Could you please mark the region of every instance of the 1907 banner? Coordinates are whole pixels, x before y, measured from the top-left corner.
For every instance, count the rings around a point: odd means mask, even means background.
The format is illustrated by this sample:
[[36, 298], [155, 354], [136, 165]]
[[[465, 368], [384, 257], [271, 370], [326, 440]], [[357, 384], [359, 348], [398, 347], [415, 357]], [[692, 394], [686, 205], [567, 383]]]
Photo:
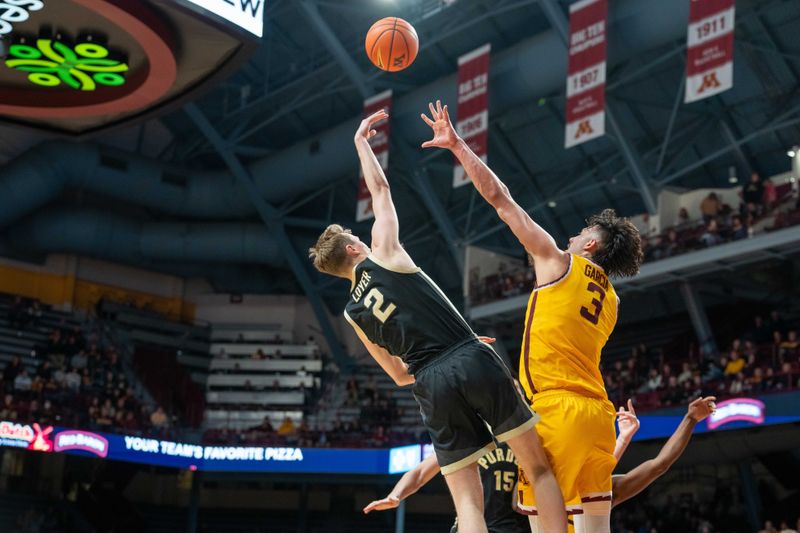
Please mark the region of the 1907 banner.
[[[458, 100], [456, 130], [470, 147], [483, 161], [487, 163], [488, 119], [488, 86], [490, 53], [491, 47], [489, 43], [459, 58], [458, 85]], [[455, 188], [469, 183], [469, 179], [460, 163], [455, 161], [453, 187]]]
[[[387, 120], [373, 127], [376, 131], [376, 135], [369, 140], [370, 145], [380, 165], [385, 173], [388, 169], [390, 141], [390, 121]], [[362, 172], [359, 173], [359, 180], [356, 221], [361, 222], [373, 218], [372, 200]], [[364, 104], [363, 117], [365, 118], [382, 109], [391, 114], [392, 91], [388, 90], [365, 100]]]
[[733, 61], [735, 18], [735, 0], [690, 0], [690, 16], [687, 40], [687, 76], [685, 102], [689, 103], [715, 95], [733, 87]]
[[583, 0], [570, 5], [570, 33], [568, 67], [566, 113], [566, 130], [565, 147], [569, 148], [605, 134], [605, 98], [607, 35], [607, 17], [608, 7], [607, 0]]

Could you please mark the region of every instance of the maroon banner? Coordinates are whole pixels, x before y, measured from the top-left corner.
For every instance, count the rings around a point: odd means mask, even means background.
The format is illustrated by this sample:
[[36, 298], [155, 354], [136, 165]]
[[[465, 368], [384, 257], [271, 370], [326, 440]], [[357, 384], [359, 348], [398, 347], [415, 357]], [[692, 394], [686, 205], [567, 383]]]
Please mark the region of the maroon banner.
[[[390, 131], [390, 121], [386, 120], [373, 128], [377, 133], [369, 142], [378, 161], [384, 172], [388, 171]], [[373, 218], [372, 200], [362, 172], [360, 172], [357, 204], [356, 221], [359, 222]], [[363, 117], [365, 118], [382, 109], [391, 114], [392, 91], [388, 90], [364, 101]]]
[[[458, 101], [456, 125], [456, 129], [460, 136], [467, 142], [470, 147], [483, 161], [487, 162], [488, 146], [488, 87], [491, 44], [486, 44], [459, 58], [458, 85]], [[470, 181], [460, 163], [455, 161], [453, 187], [459, 187], [466, 184]]]
[[735, 0], [690, 0], [690, 15], [687, 39], [687, 73], [685, 103], [694, 102], [715, 95], [733, 87], [733, 60], [735, 17]]
[[605, 99], [607, 36], [607, 17], [608, 7], [607, 0], [583, 0], [570, 5], [570, 32], [567, 85], [565, 147], [570, 148], [605, 134]]

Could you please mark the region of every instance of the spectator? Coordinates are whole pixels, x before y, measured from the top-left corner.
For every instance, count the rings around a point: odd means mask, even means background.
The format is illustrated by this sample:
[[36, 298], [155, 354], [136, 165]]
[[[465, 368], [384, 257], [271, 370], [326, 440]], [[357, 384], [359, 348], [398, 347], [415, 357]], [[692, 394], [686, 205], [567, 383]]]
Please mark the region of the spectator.
[[293, 436], [297, 433], [297, 428], [293, 420], [287, 415], [279, 427], [277, 432], [279, 436], [288, 437]]
[[300, 370], [297, 371], [296, 375], [299, 377], [307, 377], [308, 375], [308, 373], [305, 366], [302, 366]]
[[745, 365], [745, 361], [741, 356], [738, 351], [732, 351], [730, 355], [730, 359], [727, 364], [724, 368], [724, 376], [730, 376], [735, 375], [739, 373], [744, 369]]
[[684, 362], [682, 365], [682, 369], [681, 373], [677, 376], [677, 383], [682, 385], [684, 383], [691, 380], [692, 376], [692, 371], [688, 362]]
[[754, 323], [749, 335], [755, 344], [760, 345], [768, 343], [771, 337], [771, 334], [769, 329], [760, 315], [754, 316]]
[[157, 429], [166, 429], [168, 426], [168, 418], [165, 412], [161, 406], [158, 406], [156, 410], [150, 415], [150, 421], [153, 426]]
[[787, 339], [783, 341], [779, 344], [779, 361], [782, 365], [786, 360], [797, 361], [798, 355], [798, 349], [800, 349], [800, 342], [798, 339], [797, 332], [793, 330], [788, 332]]
[[739, 372], [731, 383], [729, 390], [730, 395], [739, 395], [743, 393], [745, 389], [745, 379], [743, 373]]
[[794, 529], [790, 528], [787, 522], [785, 520], [780, 523], [779, 533], [799, 533]]
[[732, 228], [731, 226], [732, 233], [731, 240], [740, 240], [748, 238], [748, 228], [742, 224], [741, 216], [735, 214], [732, 218]]
[[678, 214], [676, 225], [677, 229], [684, 229], [689, 226], [691, 222], [688, 211], [685, 207], [681, 207]]
[[722, 239], [719, 233], [719, 230], [717, 222], [715, 219], [711, 219], [707, 224], [705, 231], [700, 238], [700, 240], [704, 246], [709, 247], [715, 246], [721, 243]]
[[640, 392], [652, 392], [657, 391], [661, 387], [662, 383], [662, 376], [659, 374], [657, 369], [652, 368], [649, 373], [649, 378], [640, 389]]
[[28, 374], [27, 370], [23, 368], [19, 374], [18, 373], [13, 382], [14, 384], [14, 390], [22, 392], [26, 392], [31, 390], [32, 381]]
[[780, 332], [782, 336], [786, 333], [787, 329], [787, 325], [785, 321], [778, 310], [773, 310], [770, 314], [770, 326], [774, 332], [775, 331]]
[[747, 213], [752, 213], [757, 216], [761, 214], [763, 210], [764, 192], [764, 186], [760, 178], [759, 174], [755, 172], [751, 174], [750, 182], [743, 186], [741, 194]]
[[[88, 359], [86, 355], [83, 350], [81, 350], [71, 357], [70, 361], [70, 365], [76, 370], [80, 372], [87, 367]], [[74, 336], [69, 338], [74, 339]]]
[[22, 364], [21, 360], [19, 356], [14, 356], [11, 362], [4, 367], [3, 372], [3, 381], [9, 384], [13, 383], [18, 374], [22, 371]]
[[769, 520], [767, 520], [764, 525], [764, 527], [758, 532], [761, 533], [777, 533], [777, 531], [774, 526], [772, 522]]
[[260, 348], [254, 353], [253, 353], [251, 358], [254, 360], [262, 360], [266, 359], [266, 355], [265, 354], [261, 348]]
[[703, 199], [700, 205], [700, 209], [704, 222], [708, 225], [711, 221], [717, 217], [721, 209], [721, 203], [716, 193], [712, 192]]

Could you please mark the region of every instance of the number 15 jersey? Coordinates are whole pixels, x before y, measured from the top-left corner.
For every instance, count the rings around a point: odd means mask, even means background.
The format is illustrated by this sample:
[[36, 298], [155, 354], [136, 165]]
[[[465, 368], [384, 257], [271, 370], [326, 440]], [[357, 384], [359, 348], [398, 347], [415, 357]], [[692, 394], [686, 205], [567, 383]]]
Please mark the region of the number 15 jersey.
[[435, 283], [419, 268], [401, 271], [391, 268], [370, 255], [355, 267], [354, 278], [344, 316], [354, 328], [362, 331], [371, 342], [386, 349], [392, 355], [401, 357], [413, 374], [422, 366], [443, 352], [476, 339], [475, 334], [465, 320]]
[[570, 254], [568, 270], [561, 278], [551, 283], [537, 287], [531, 294], [526, 313], [519, 376], [529, 400], [535, 393], [551, 390], [565, 390], [600, 399], [607, 399], [603, 378], [599, 368], [601, 352], [616, 324], [618, 312], [619, 300], [614, 289], [602, 268], [584, 257]]

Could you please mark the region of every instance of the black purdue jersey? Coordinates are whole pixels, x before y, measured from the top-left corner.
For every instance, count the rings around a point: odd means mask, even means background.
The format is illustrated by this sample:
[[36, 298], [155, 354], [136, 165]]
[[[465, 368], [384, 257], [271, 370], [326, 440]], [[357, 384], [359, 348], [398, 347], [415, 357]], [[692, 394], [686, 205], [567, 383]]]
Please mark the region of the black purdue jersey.
[[432, 357], [447, 350], [475, 339], [475, 335], [464, 319], [437, 285], [420, 269], [402, 271], [392, 270], [371, 256], [356, 266], [354, 280], [344, 315], [351, 324], [360, 329], [371, 342], [384, 348], [392, 355], [401, 357], [412, 373]]
[[[512, 451], [507, 444], [500, 444], [497, 448], [480, 458], [477, 462], [484, 492], [484, 515], [489, 533], [530, 533], [531, 529], [528, 518], [514, 510], [512, 504], [513, 492], [516, 486], [518, 468], [516, 460]], [[457, 531], [457, 525], [450, 531]]]

